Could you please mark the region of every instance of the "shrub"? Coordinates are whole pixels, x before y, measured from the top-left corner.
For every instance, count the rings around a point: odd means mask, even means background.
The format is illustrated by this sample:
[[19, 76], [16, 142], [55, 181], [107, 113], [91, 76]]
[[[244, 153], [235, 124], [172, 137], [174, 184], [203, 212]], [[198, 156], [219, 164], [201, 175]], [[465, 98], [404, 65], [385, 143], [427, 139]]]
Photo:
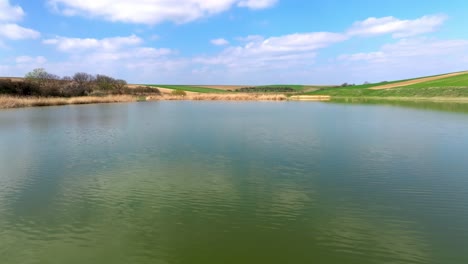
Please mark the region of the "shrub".
[[63, 83], [60, 89], [60, 96], [67, 97], [83, 96], [87, 95], [90, 91], [88, 90], [86, 86], [80, 85], [74, 82], [66, 82], [68, 83]]
[[137, 86], [139, 87], [131, 88], [126, 88], [125, 90], [125, 94], [138, 95], [161, 95], [160, 89], [147, 86]]
[[185, 91], [181, 90], [173, 90], [171, 94], [175, 96], [185, 96], [187, 95]]
[[40, 95], [40, 89], [38, 85], [30, 82], [22, 82], [12, 81], [9, 79], [5, 79], [7, 80], [0, 80], [0, 94], [6, 94], [22, 96], [27, 96]]

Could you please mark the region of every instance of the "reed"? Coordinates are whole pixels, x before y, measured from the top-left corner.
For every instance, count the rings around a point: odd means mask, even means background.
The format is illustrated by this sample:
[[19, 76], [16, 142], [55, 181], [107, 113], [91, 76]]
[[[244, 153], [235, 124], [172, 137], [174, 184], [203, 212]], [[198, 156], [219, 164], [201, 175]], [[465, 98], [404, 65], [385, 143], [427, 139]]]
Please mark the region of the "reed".
[[[115, 103], [124, 102], [134, 102], [140, 99], [138, 97], [127, 95], [111, 95], [113, 96], [96, 97], [98, 96], [75, 97], [69, 98], [47, 97], [26, 97], [4, 96], [0, 96], [0, 109], [28, 107], [49, 106], [53, 106], [79, 104]], [[153, 96], [143, 97], [147, 101], [159, 101], [182, 100], [205, 101], [282, 101], [287, 100], [286, 96], [282, 94], [240, 94], [189, 94], [184, 96], [176, 95]]]
[[190, 95], [182, 96], [167, 95], [161, 96], [151, 96], [147, 97], [147, 101], [154, 101], [175, 100], [182, 100], [205, 101], [282, 101], [287, 100], [286, 96], [282, 94], [188, 94]]
[[48, 97], [26, 97], [4, 96], [0, 96], [0, 108], [17, 108], [26, 107], [49, 106], [67, 105], [76, 104], [84, 104], [107, 103], [130, 102], [136, 101], [136, 98], [134, 96], [124, 95], [114, 95], [116, 96], [95, 97], [91, 96], [81, 97], [64, 98]]

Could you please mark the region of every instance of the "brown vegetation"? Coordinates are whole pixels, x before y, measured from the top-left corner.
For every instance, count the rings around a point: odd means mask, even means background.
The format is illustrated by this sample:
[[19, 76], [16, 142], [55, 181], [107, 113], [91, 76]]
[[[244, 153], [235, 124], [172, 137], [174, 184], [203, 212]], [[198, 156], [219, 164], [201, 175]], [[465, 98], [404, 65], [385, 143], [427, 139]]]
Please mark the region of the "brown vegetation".
[[127, 95], [116, 95], [114, 96], [96, 97], [92, 96], [78, 97], [67, 98], [47, 97], [27, 97], [5, 96], [0, 96], [0, 108], [19, 108], [23, 107], [46, 106], [71, 105], [72, 104], [84, 104], [107, 103], [130, 102], [136, 101], [135, 97]]
[[170, 100], [182, 100], [205, 101], [282, 101], [287, 100], [286, 96], [282, 94], [267, 94], [269, 95], [263, 94], [189, 94], [185, 96], [174, 96], [170, 95], [160, 96], [151, 96], [147, 97], [147, 101]]
[[[136, 102], [139, 98], [129, 95], [115, 95], [102, 97], [92, 96], [74, 97], [70, 98], [50, 97], [21, 97], [4, 95], [6, 96], [0, 96], [0, 109], [44, 106], [53, 106], [79, 104], [111, 103], [128, 102]], [[161, 101], [182, 100], [205, 101], [282, 101], [287, 100], [287, 96], [280, 94], [269, 95], [253, 94], [190, 94], [185, 96], [175, 95], [165, 95], [159, 96], [153, 95], [145, 97], [146, 101]]]
[[291, 96], [290, 98], [291, 100], [304, 101], [329, 101], [331, 100], [331, 96], [325, 95], [301, 95], [299, 96]]

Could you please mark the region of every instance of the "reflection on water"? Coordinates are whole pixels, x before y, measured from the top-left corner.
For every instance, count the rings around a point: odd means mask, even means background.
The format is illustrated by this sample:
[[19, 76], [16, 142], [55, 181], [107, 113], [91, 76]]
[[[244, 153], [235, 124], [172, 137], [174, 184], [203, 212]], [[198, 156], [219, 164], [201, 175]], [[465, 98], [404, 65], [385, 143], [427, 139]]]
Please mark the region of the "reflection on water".
[[439, 111], [452, 112], [468, 113], [468, 102], [449, 102], [443, 101], [439, 102], [419, 100], [399, 100], [377, 99], [373, 99], [365, 98], [367, 99], [357, 98], [341, 98], [337, 99], [333, 99], [330, 103], [348, 104], [377, 105], [384, 105], [402, 107], [418, 109]]
[[317, 103], [250, 103], [163, 102], [113, 105], [78, 106], [26, 109], [0, 112], [0, 253], [2, 263], [399, 263], [467, 263], [468, 255], [463, 246], [468, 244], [468, 165], [468, 116], [443, 112], [429, 112], [384, 106]]

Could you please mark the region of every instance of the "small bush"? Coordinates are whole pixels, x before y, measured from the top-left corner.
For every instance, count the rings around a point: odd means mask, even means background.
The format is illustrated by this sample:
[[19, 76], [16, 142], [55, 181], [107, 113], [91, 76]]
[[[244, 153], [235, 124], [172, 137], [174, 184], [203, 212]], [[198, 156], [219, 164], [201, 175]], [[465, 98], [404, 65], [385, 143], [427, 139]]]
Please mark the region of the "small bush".
[[83, 96], [87, 95], [89, 91], [88, 90], [86, 86], [80, 85], [76, 83], [72, 82], [63, 83], [60, 89], [60, 95], [63, 97], [68, 97]]
[[185, 91], [181, 90], [173, 90], [171, 94], [175, 96], [185, 96], [187, 95]]
[[136, 95], [161, 95], [161, 93], [159, 89], [147, 86], [139, 86], [135, 88], [127, 88], [123, 91], [125, 91], [125, 94]]
[[21, 96], [36, 96], [41, 94], [40, 88], [37, 84], [29, 82], [23, 82], [11, 81], [10, 79], [6, 79], [4, 80], [0, 80], [0, 94], [5, 94]]

